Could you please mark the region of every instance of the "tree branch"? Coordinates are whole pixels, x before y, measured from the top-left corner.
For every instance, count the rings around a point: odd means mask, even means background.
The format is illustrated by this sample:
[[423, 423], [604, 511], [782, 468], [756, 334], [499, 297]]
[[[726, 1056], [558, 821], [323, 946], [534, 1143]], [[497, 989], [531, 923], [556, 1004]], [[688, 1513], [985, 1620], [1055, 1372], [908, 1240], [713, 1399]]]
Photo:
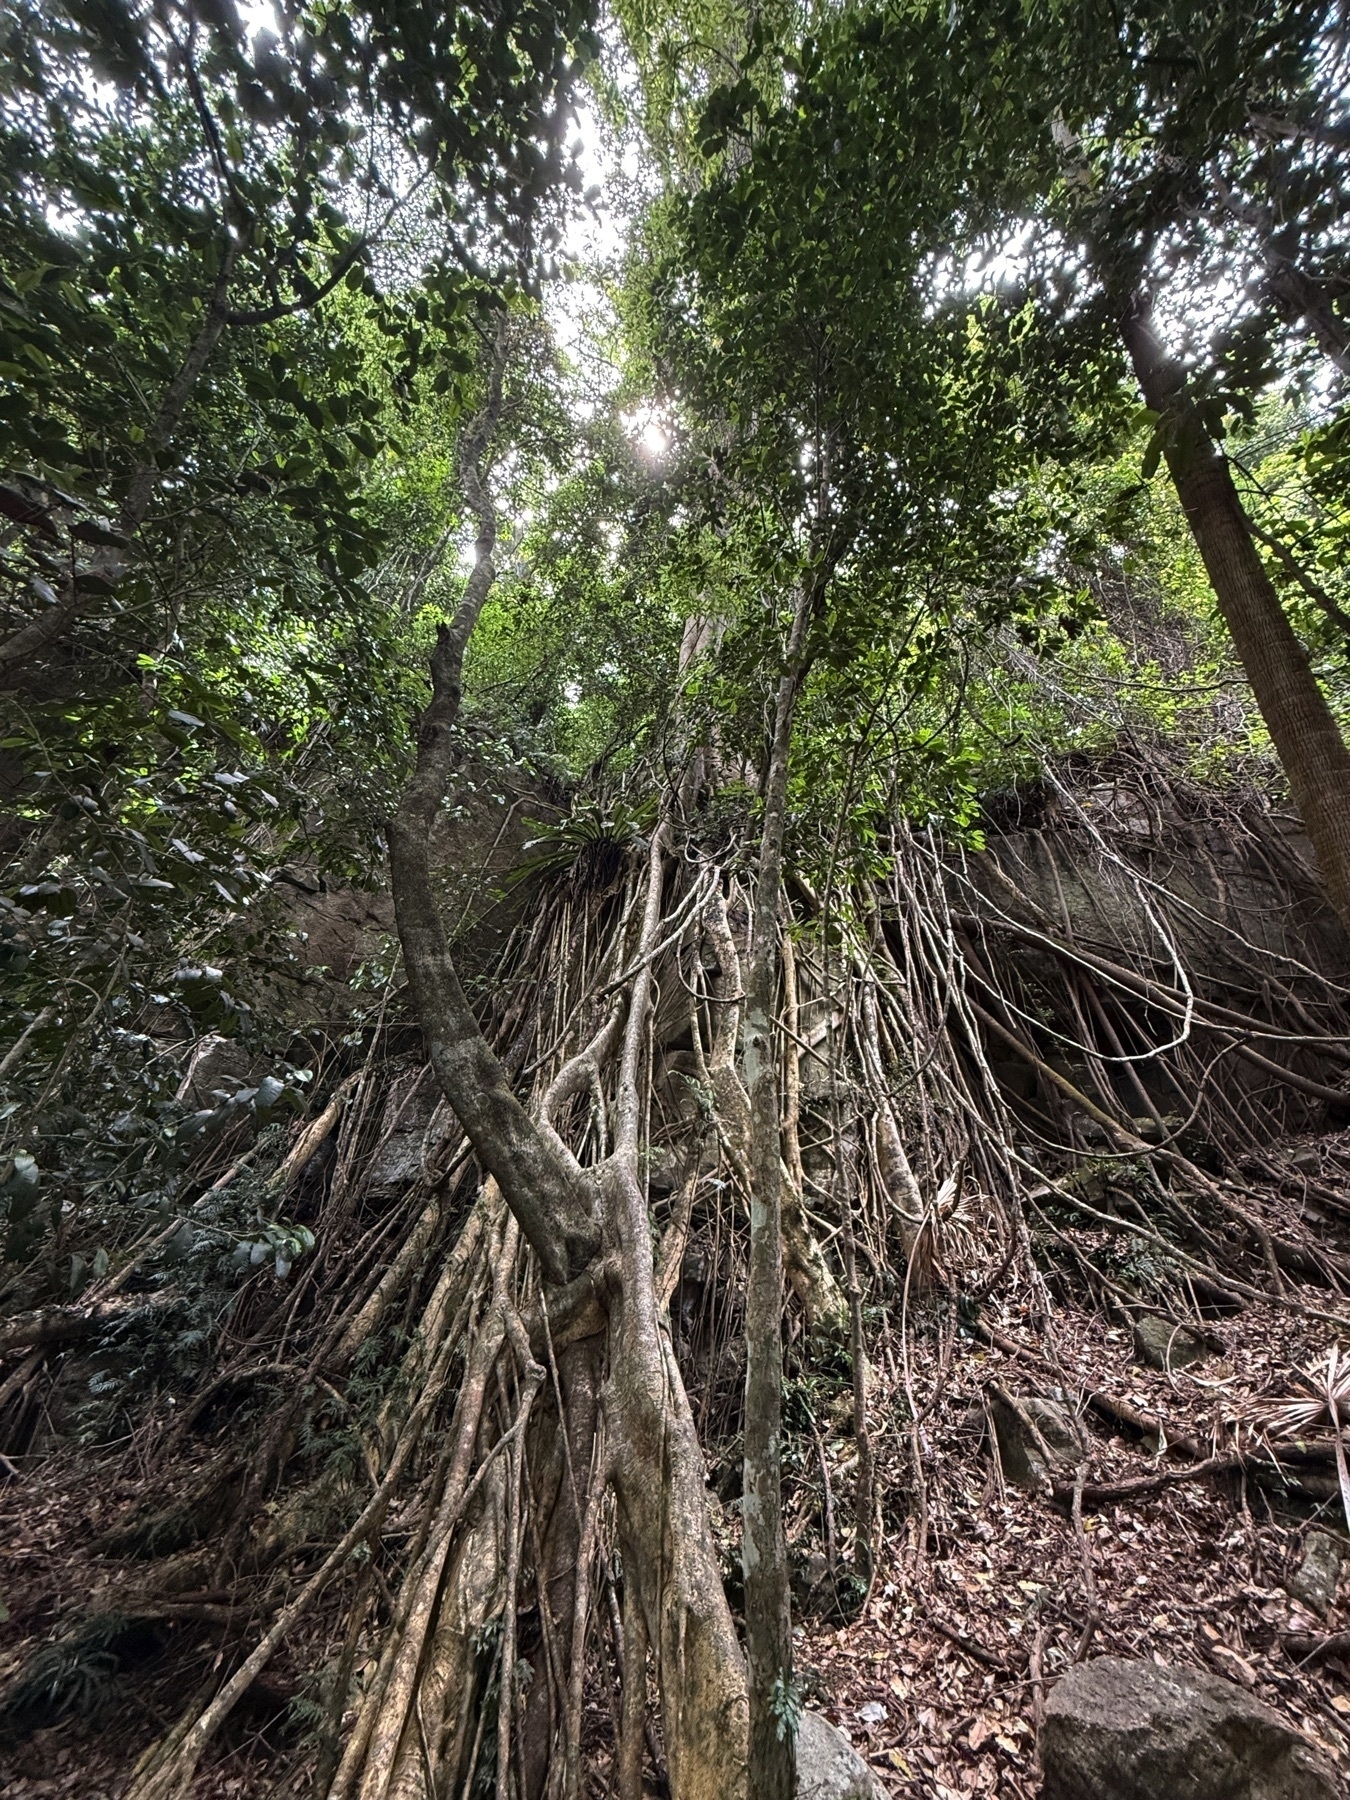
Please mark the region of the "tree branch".
[[458, 1117], [482, 1164], [494, 1177], [550, 1282], [563, 1284], [584, 1269], [600, 1243], [591, 1195], [576, 1161], [554, 1134], [544, 1135], [512, 1092], [505, 1070], [485, 1040], [459, 980], [434, 895], [431, 871], [431, 844], [435, 822], [456, 761], [456, 727], [461, 703], [463, 658], [469, 638], [495, 579], [496, 513], [486, 479], [486, 458], [501, 412], [508, 329], [504, 320], [493, 347], [486, 402], [466, 433], [461, 451], [460, 480], [478, 524], [474, 565], [452, 622], [440, 628], [431, 661], [432, 696], [419, 724], [416, 768], [389, 828], [391, 876], [397, 925], [410, 986], [430, 1057], [446, 1099]]

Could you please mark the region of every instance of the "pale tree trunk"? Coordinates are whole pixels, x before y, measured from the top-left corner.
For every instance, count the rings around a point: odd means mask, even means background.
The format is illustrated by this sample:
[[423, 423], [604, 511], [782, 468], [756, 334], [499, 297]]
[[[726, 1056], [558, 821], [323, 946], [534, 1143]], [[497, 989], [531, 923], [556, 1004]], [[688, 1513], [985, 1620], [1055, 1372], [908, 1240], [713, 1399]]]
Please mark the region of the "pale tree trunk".
[[1156, 336], [1146, 304], [1135, 296], [1121, 318], [1122, 335], [1147, 405], [1164, 420], [1166, 461], [1212, 586], [1311, 841], [1328, 896], [1343, 919], [1350, 923], [1350, 752], [1253, 542], [1246, 515], [1226, 462], [1205, 430], [1188, 393], [1184, 373]]
[[[703, 922], [717, 958], [718, 970], [711, 983], [713, 1037], [708, 1056], [708, 1076], [724, 1149], [747, 1195], [751, 1187], [751, 1109], [736, 1061], [743, 990], [741, 964], [722, 895], [715, 892]], [[800, 1077], [793, 1036], [789, 1035], [784, 1074], [783, 1167], [780, 1173], [781, 1219], [785, 1273], [813, 1326], [835, 1333], [843, 1332], [847, 1319], [847, 1301], [813, 1232], [803, 1199], [804, 1180], [797, 1129], [800, 1106]], [[783, 938], [784, 1018], [790, 1034], [797, 1033], [797, 986], [789, 939]]]
[[[655, 1652], [669, 1775], [674, 1800], [734, 1800], [746, 1791], [745, 1671], [725, 1595], [709, 1518], [703, 1459], [688, 1399], [658, 1306], [646, 1193], [638, 1178], [640, 1101], [638, 1069], [644, 1049], [653, 975], [648, 963], [633, 982], [620, 1069], [615, 1147], [601, 1174], [607, 1241], [620, 1272], [610, 1300], [610, 1376], [604, 1395], [605, 1420], [615, 1452], [615, 1477], [625, 1573], [638, 1587], [647, 1634]], [[661, 916], [663, 822], [652, 842], [642, 949], [657, 942]]]
[[778, 932], [789, 752], [812, 603], [811, 583], [803, 579], [796, 602], [785, 667], [778, 684], [770, 756], [763, 789], [764, 809], [744, 1023], [744, 1060], [750, 1115], [750, 1240], [746, 1300], [746, 1385], [743, 1504], [743, 1550], [750, 1719], [748, 1800], [790, 1800], [795, 1788], [795, 1741], [789, 1711], [793, 1685], [789, 1572], [781, 1506], [781, 1466], [783, 1257], [781, 1208], [783, 1155], [775, 1019], [780, 973]]
[[[745, 1791], [746, 1737], [745, 1672], [725, 1594], [708, 1512], [703, 1461], [688, 1400], [657, 1306], [646, 1195], [639, 1179], [639, 1070], [650, 1007], [651, 968], [641, 965], [629, 1001], [619, 1081], [619, 1119], [614, 1152], [597, 1170], [583, 1172], [550, 1124], [530, 1118], [483, 1037], [462, 989], [435, 902], [429, 858], [429, 835], [453, 765], [463, 651], [494, 578], [495, 515], [482, 463], [499, 404], [499, 373], [479, 428], [466, 447], [462, 476], [480, 525], [475, 565], [456, 619], [440, 635], [432, 663], [433, 697], [420, 727], [417, 769], [390, 833], [391, 872], [405, 964], [431, 1058], [445, 1093], [486, 1169], [494, 1176], [549, 1282], [560, 1284], [588, 1267], [608, 1309], [608, 1374], [602, 1394], [626, 1585], [631, 1584], [656, 1662], [667, 1760], [673, 1800], [737, 1800]], [[663, 825], [653, 839], [643, 949], [656, 941], [661, 915]], [[640, 1765], [631, 1740], [621, 1757], [629, 1784]], [[628, 1698], [629, 1723], [641, 1716], [635, 1693]]]

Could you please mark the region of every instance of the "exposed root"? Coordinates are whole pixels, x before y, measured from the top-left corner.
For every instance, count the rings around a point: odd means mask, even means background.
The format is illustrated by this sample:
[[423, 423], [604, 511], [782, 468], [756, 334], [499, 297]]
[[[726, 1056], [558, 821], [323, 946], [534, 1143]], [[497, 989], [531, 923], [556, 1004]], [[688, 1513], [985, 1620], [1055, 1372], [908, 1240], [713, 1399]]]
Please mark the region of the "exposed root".
[[[137, 1514], [108, 1538], [109, 1553], [141, 1555], [113, 1599], [126, 1615], [216, 1634], [223, 1671], [140, 1760], [125, 1800], [181, 1797], [227, 1719], [288, 1641], [332, 1669], [312, 1768], [329, 1800], [421, 1800], [493, 1789], [506, 1800], [579, 1800], [593, 1758], [627, 1800], [660, 1770], [677, 1800], [723, 1800], [744, 1783], [747, 1691], [735, 1620], [737, 1529], [708, 1488], [732, 1498], [739, 1439], [749, 1111], [738, 1046], [746, 915], [735, 883], [679, 847], [669, 820], [592, 889], [564, 875], [541, 893], [539, 919], [496, 973], [494, 1040], [552, 1161], [592, 1209], [599, 1249], [567, 1282], [551, 1281], [507, 1190], [438, 1126], [436, 1160], [388, 1214], [365, 1208], [357, 1166], [406, 1100], [407, 1060], [343, 1088], [354, 1134], [332, 1228], [368, 1252], [251, 1322], [144, 1457], [203, 1444], [195, 1487], [179, 1494], [197, 1537], [156, 1556], [168, 1518]], [[1343, 1321], [1345, 1183], [1332, 1164], [1300, 1173], [1270, 1145], [1342, 1096], [1344, 998], [1333, 981], [1225, 928], [1234, 968], [1263, 970], [1265, 999], [1230, 1006], [1181, 950], [1194, 911], [1110, 847], [1119, 880], [1138, 883], [1150, 921], [1142, 943], [1066, 930], [991, 852], [972, 863], [903, 832], [886, 883], [784, 913], [784, 978], [773, 1046], [782, 1072], [784, 1228], [790, 1299], [787, 1525], [796, 1564], [816, 1545], [825, 1571], [810, 1603], [837, 1620], [928, 1593], [954, 1507], [951, 1469], [932, 1450], [974, 1341], [1035, 1392], [1062, 1391], [1129, 1443], [1153, 1438], [1160, 1461], [1142, 1469], [1096, 1443], [1048, 1484], [1077, 1570], [1073, 1621], [1030, 1628], [1015, 1679], [1039, 1693], [1056, 1667], [1110, 1634], [1091, 1514], [1197, 1491], [1217, 1507], [1235, 1480], [1279, 1504], [1338, 1504], [1335, 1456], [1277, 1441], [1236, 1411], [1189, 1429], [1070, 1365], [1060, 1324], [1067, 1308], [1100, 1308], [1118, 1333], [1155, 1314], [1213, 1340], [1216, 1305], [1268, 1308], [1310, 1330]], [[0, 1387], [0, 1417], [14, 1422], [58, 1347], [57, 1325], [26, 1322]], [[972, 1630], [939, 1621], [949, 1643], [990, 1673], [1004, 1654]], [[219, 1441], [213, 1419], [254, 1406], [252, 1445]], [[1251, 1080], [1237, 1107], [1212, 1079], [1217, 1056]], [[224, 1605], [229, 1584], [242, 1585], [265, 1630]], [[1313, 1661], [1338, 1654], [1301, 1627], [1288, 1635]], [[988, 1494], [1007, 1491], [991, 1458]]]

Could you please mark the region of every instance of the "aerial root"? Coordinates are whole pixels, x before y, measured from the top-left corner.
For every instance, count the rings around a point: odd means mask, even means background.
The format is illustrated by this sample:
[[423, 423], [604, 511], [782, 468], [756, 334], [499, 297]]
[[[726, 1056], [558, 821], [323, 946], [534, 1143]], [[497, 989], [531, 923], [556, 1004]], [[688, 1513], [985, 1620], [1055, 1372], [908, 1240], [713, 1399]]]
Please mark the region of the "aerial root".
[[[614, 1784], [622, 1800], [640, 1800], [645, 1755], [661, 1750], [675, 1783], [698, 1798], [728, 1791], [727, 1745], [744, 1729], [744, 1677], [707, 1525], [704, 1463], [686, 1385], [695, 1390], [709, 1444], [732, 1437], [736, 1424], [712, 1385], [713, 1354], [739, 1327], [749, 1108], [737, 1061], [745, 906], [734, 881], [696, 875], [698, 905], [654, 903], [651, 867], [645, 896], [636, 870], [596, 909], [572, 895], [522, 946], [548, 974], [530, 985], [537, 1014], [510, 1000], [520, 1066], [535, 1067], [535, 1116], [596, 1183], [606, 1246], [576, 1290], [546, 1289], [494, 1182], [487, 1181], [449, 1250], [441, 1246], [455, 1196], [445, 1185], [412, 1196], [380, 1270], [344, 1295], [296, 1370], [338, 1382], [392, 1324], [401, 1295], [420, 1323], [363, 1441], [373, 1498], [212, 1699], [193, 1706], [141, 1761], [125, 1800], [178, 1800], [213, 1734], [286, 1634], [349, 1571], [322, 1787], [329, 1800], [418, 1800], [486, 1778], [531, 1800], [575, 1800], [582, 1788], [582, 1703], [597, 1667], [611, 1700]], [[876, 1576], [878, 1503], [871, 1420], [878, 1369], [907, 1406], [914, 1579], [921, 1580], [930, 1516], [941, 1518], [942, 1472], [925, 1464], [922, 1424], [942, 1399], [958, 1330], [985, 1297], [1015, 1286], [1036, 1329], [1047, 1332], [1058, 1288], [1075, 1284], [1127, 1321], [1140, 1298], [1063, 1224], [1063, 1209], [1164, 1252], [1177, 1280], [1323, 1317], [1300, 1290], [1305, 1247], [1241, 1184], [1210, 1172], [1136, 1068], [1143, 1028], [1172, 993], [1153, 976], [1146, 996], [1102, 971], [1126, 966], [1057, 937], [1031, 986], [1021, 964], [1000, 959], [987, 891], [960, 890], [929, 846], [910, 840], [886, 884], [844, 906], [837, 893], [784, 923], [784, 980], [775, 1046], [782, 1078], [785, 1266], [807, 1329], [849, 1338], [854, 1478], [832, 1481], [825, 1421], [814, 1427], [818, 1519], [832, 1578], [850, 1561], [859, 1592]], [[1084, 1467], [1054, 1489], [1079, 1538], [1083, 1508], [1249, 1467], [1240, 1449], [1172, 1441], [1188, 1463], [1106, 1484]], [[1165, 1065], [1191, 1117], [1236, 1155], [1235, 1125], [1211, 1099], [1202, 1055], [1179, 1039]], [[583, 1430], [559, 1370], [583, 1343], [604, 1392]], [[274, 1416], [265, 1469], [239, 1509], [248, 1516], [291, 1452]], [[397, 1500], [402, 1576], [391, 1593], [380, 1529]], [[1044, 1046], [1050, 1014], [1079, 1034], [1073, 1070]], [[1011, 1100], [998, 1074], [1012, 1051], [1041, 1086]], [[1025, 1363], [1030, 1376], [1060, 1379], [1048, 1335]], [[1334, 1038], [1331, 999], [1308, 1026], [1309, 1042]], [[648, 1665], [654, 1670], [665, 1741], [658, 1745], [648, 1702]], [[597, 1618], [614, 1646], [617, 1693], [595, 1637]], [[936, 1333], [936, 1353], [916, 1373], [918, 1331]], [[674, 1172], [658, 1190], [643, 1179], [660, 1154]], [[304, 1510], [294, 1495], [273, 1514], [273, 1531]], [[1316, 1271], [1334, 1291], [1344, 1271], [1322, 1256]], [[250, 1567], [237, 1525], [230, 1552]], [[1112, 1397], [1086, 1396], [1106, 1417]]]

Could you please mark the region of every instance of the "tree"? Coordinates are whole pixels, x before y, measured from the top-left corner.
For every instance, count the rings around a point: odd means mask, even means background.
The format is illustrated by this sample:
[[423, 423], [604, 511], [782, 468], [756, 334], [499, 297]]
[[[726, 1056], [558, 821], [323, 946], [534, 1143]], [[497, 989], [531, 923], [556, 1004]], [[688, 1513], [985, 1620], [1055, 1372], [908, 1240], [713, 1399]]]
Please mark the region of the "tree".
[[[1326, 118], [1331, 95], [1322, 66], [1331, 23], [1323, 7], [1292, 6], [1259, 21], [1243, 8], [1219, 17], [1182, 6], [1128, 14], [1118, 34], [1127, 56], [1089, 79], [1087, 95], [1148, 119], [1148, 137], [1123, 167], [1114, 155], [1095, 168], [1075, 131], [1091, 114], [1093, 98], [1060, 121], [1057, 135], [1068, 160], [1069, 214], [1081, 217], [1106, 303], [1117, 310], [1121, 334], [1167, 464], [1315, 851], [1327, 892], [1343, 917], [1350, 917], [1350, 751], [1265, 568], [1224, 455], [1216, 447], [1226, 408], [1250, 416], [1253, 387], [1269, 376], [1271, 314], [1307, 320], [1314, 339], [1334, 359], [1339, 353], [1334, 274], [1314, 276], [1301, 266], [1311, 254], [1332, 271], [1341, 252], [1314, 165], [1322, 152], [1315, 121]], [[1254, 235], [1261, 278], [1250, 282], [1258, 305], [1249, 318], [1226, 323], [1217, 335], [1213, 378], [1196, 392], [1182, 365], [1166, 352], [1149, 318], [1148, 281], [1213, 256], [1213, 214], [1251, 225], [1253, 204], [1234, 197], [1235, 181], [1264, 196]], [[1209, 217], [1179, 252], [1164, 245], [1194, 209], [1197, 194]], [[1309, 122], [1304, 154], [1295, 147], [1299, 119]], [[1278, 247], [1271, 214], [1281, 218]]]
[[[118, 444], [115, 380], [139, 359], [170, 386], [196, 341], [179, 301], [156, 315], [184, 339], [158, 368], [133, 304], [64, 284], [111, 333], [84, 397], [66, 365], [50, 409], [107, 455], [107, 506], [145, 470], [150, 498], [116, 584], [87, 594], [32, 666], [51, 696], [23, 748], [34, 785], [40, 731], [70, 710], [87, 770], [109, 713], [73, 690], [107, 638], [134, 651], [166, 593], [177, 602], [174, 680], [145, 705], [163, 760], [113, 739], [94, 809], [193, 892], [161, 901], [152, 956], [122, 961], [150, 910], [125, 867], [103, 868], [75, 801], [64, 838], [20, 795], [34, 866], [5, 915], [94, 1007], [62, 1042], [35, 974], [0, 1064], [31, 1101], [0, 1183], [18, 1313], [0, 1328], [3, 1408], [62, 1346], [146, 1339], [136, 1378], [155, 1441], [135, 1446], [157, 1473], [196, 1435], [167, 1522], [141, 1468], [136, 1512], [107, 1538], [147, 1552], [112, 1568], [100, 1655], [128, 1620], [219, 1631], [132, 1778], [132, 1800], [176, 1796], [283, 1643], [307, 1670], [313, 1787], [331, 1800], [422, 1800], [439, 1790], [573, 1800], [600, 1734], [622, 1800], [639, 1800], [649, 1753], [679, 1800], [790, 1794], [799, 1717], [782, 1493], [822, 1480], [820, 1534], [834, 1608], [887, 1607], [871, 1429], [873, 1307], [899, 1326], [912, 1571], [929, 1555], [927, 1404], [912, 1381], [915, 1308], [929, 1309], [941, 1393], [967, 1302], [1006, 1275], [1040, 1307], [1070, 1207], [1084, 1120], [1157, 1183], [1144, 1232], [1186, 1271], [1279, 1298], [1289, 1268], [1329, 1270], [1191, 1160], [1137, 1071], [1162, 1055], [1186, 1105], [1222, 1121], [1209, 1057], [1234, 1054], [1306, 1098], [1342, 1098], [1317, 1062], [1343, 1014], [1323, 995], [1292, 1037], [1308, 1067], [1274, 1062], [1281, 1024], [1162, 981], [1147, 957], [1106, 964], [1045, 909], [971, 864], [1007, 781], [1078, 793], [1042, 738], [1088, 762], [1183, 701], [1102, 702], [1127, 657], [1096, 609], [1150, 506], [1120, 462], [1141, 427], [1124, 391], [1114, 296], [1052, 236], [1080, 215], [1043, 87], [1021, 80], [1013, 17], [870, 7], [824, 17], [797, 43], [729, 17], [699, 54], [729, 78], [681, 90], [670, 189], [650, 208], [620, 296], [626, 362], [612, 394], [576, 393], [528, 291], [557, 183], [536, 195], [533, 94], [561, 95], [567, 71], [476, 16], [403, 18], [396, 43], [355, 14], [355, 93], [400, 151], [383, 164], [390, 229], [433, 190], [458, 219], [412, 218], [410, 252], [432, 245], [429, 292], [354, 228], [340, 148], [314, 166], [314, 237], [288, 240], [286, 142], [306, 169], [310, 37], [286, 22], [300, 102], [213, 156], [211, 131], [272, 64], [228, 25], [197, 103], [192, 15], [141, 20], [160, 62], [82, 151], [131, 197], [108, 205], [110, 242], [182, 176], [230, 252], [226, 314], [157, 459]], [[208, 964], [224, 937], [207, 887], [245, 930], [246, 866], [303, 883], [362, 871], [379, 847], [316, 816], [346, 800], [368, 830], [411, 762], [385, 826], [398, 945], [384, 944], [307, 1036], [281, 1013], [250, 1030], [287, 1053], [281, 1072], [191, 1103], [202, 1035], [241, 1031], [236, 979], [271, 951], [257, 931]], [[1161, 370], [1154, 445], [1187, 493], [1209, 395]], [[13, 481], [26, 561], [81, 522], [35, 463]], [[1024, 268], [995, 292], [967, 280], [966, 254], [1030, 221]], [[58, 908], [116, 905], [120, 945], [98, 975]], [[456, 828], [473, 805], [508, 926], [462, 928], [483, 843]], [[415, 121], [463, 131], [468, 199], [425, 155]], [[206, 265], [158, 223], [143, 293]], [[465, 101], [442, 28], [471, 37], [487, 85]], [[627, 410], [641, 400], [664, 421], [667, 454], [643, 460]], [[855, 1474], [826, 1459], [830, 1412], [851, 1401]], [[1019, 1110], [995, 1051], [1023, 1058], [1044, 1109]], [[416, 1172], [399, 1188], [375, 1179], [391, 1145], [412, 1137]], [[698, 1345], [699, 1286], [717, 1290], [716, 1360]], [[375, 448], [319, 469], [360, 413]], [[244, 706], [257, 727], [230, 768], [216, 756]], [[137, 1055], [145, 1088], [115, 1116], [109, 1091]], [[38, 1672], [82, 1667], [65, 1621]], [[248, 232], [231, 226], [234, 184], [256, 183]], [[75, 39], [72, 103], [95, 105]], [[472, 261], [460, 224], [502, 233]], [[183, 835], [197, 806], [219, 836]], [[653, 1673], [662, 1732], [646, 1731]]]
[[[904, 140], [916, 108], [954, 148], [945, 188], [967, 260], [1017, 240], [1025, 278], [1060, 300], [1078, 354], [1100, 363], [1110, 334], [1120, 333], [1150, 409], [1158, 413], [1157, 453], [1186, 488], [1183, 502], [1317, 853], [1328, 893], [1343, 914], [1350, 905], [1350, 751], [1278, 601], [1222, 455], [1214, 447], [1226, 414], [1247, 418], [1281, 348], [1277, 334], [1294, 303], [1320, 345], [1336, 349], [1340, 217], [1319, 172], [1339, 151], [1333, 92], [1340, 42], [1325, 7], [1291, 4], [1272, 18], [1242, 6], [1221, 10], [1145, 5], [1125, 10], [1080, 9], [1073, 15], [946, 15], [875, 8], [842, 23], [825, 56], [847, 44], [856, 61], [838, 78], [870, 105], [849, 107], [832, 139], [821, 134], [813, 146], [812, 178], [829, 183], [844, 165], [865, 170], [863, 216], [877, 207], [875, 172]], [[1210, 360], [1188, 376], [1142, 333], [1150, 281], [1165, 289], [1171, 271], [1203, 269], [1243, 287], [1254, 304], [1245, 318], [1223, 324]], [[1088, 244], [1087, 269], [1076, 271], [1065, 245], [1077, 236]]]
[[[361, 569], [371, 545], [350, 515], [362, 465], [377, 453], [382, 408], [345, 374], [341, 340], [323, 327], [340, 289], [367, 295], [409, 370], [440, 327], [443, 358], [466, 367], [459, 336], [478, 281], [526, 280], [550, 244], [567, 166], [563, 139], [576, 58], [586, 52], [586, 16], [527, 4], [492, 13], [283, 9], [281, 34], [249, 34], [233, 8], [15, 9], [8, 15], [0, 201], [5, 217], [5, 355], [27, 378], [5, 407], [7, 515], [26, 531], [27, 617], [0, 640], [0, 680], [32, 685], [27, 668], [122, 587], [171, 475], [203, 506], [241, 479], [237, 468], [195, 467], [182, 435], [222, 383], [216, 355], [224, 339], [244, 335], [248, 399], [283, 419], [296, 414], [331, 436], [324, 456], [245, 472], [315, 525], [339, 579]], [[305, 348], [318, 359], [316, 400], [294, 370], [294, 322], [310, 318]]]
[[[779, 920], [794, 720], [815, 659], [823, 656], [845, 671], [869, 633], [893, 643], [914, 631], [912, 607], [940, 634], [941, 601], [906, 588], [917, 568], [942, 570], [954, 587], [993, 581], [1007, 553], [994, 493], [1074, 431], [1069, 396], [1032, 376], [1033, 318], [935, 301], [925, 267], [949, 226], [954, 174], [941, 160], [912, 158], [884, 184], [869, 183], [871, 151], [844, 138], [869, 96], [843, 58], [840, 38], [806, 45], [790, 84], [741, 76], [706, 102], [699, 133], [708, 168], [704, 188], [654, 223], [643, 294], [630, 303], [658, 384], [688, 435], [685, 455], [704, 464], [700, 526], [744, 548], [734, 614], [716, 621], [724, 649], [745, 658], [766, 727], [748, 740], [759, 783], [760, 823], [752, 948], [745, 975], [746, 1176], [752, 1210], [747, 1288], [744, 1549], [750, 1725], [749, 1793], [769, 1800], [792, 1792], [793, 1688], [787, 1558], [779, 1509], [782, 1364], [781, 1092], [771, 1045], [780, 979]], [[857, 1528], [862, 1581], [870, 1585], [873, 1497], [865, 1470], [859, 1480]], [[911, 1253], [922, 1235], [915, 1184], [896, 1139], [897, 1205], [910, 1216]], [[856, 1362], [863, 1356], [857, 1280], [851, 1284]], [[865, 1392], [859, 1375], [856, 1430], [866, 1459]], [[752, 72], [765, 44], [756, 32], [746, 62]], [[994, 616], [1018, 610], [1007, 593]]]
[[1142, 304], [1136, 301], [1122, 321], [1122, 334], [1147, 406], [1157, 419], [1166, 461], [1217, 598], [1312, 843], [1329, 897], [1343, 916], [1350, 917], [1350, 749], [1312, 669], [1308, 653], [1290, 623], [1258, 551], [1253, 532], [1227, 464], [1202, 423], [1180, 366], [1167, 355]]
[[[1332, 120], [1340, 37], [1328, 8], [1297, 4], [1258, 14], [1241, 5], [1218, 10], [1171, 5], [1084, 10], [1070, 22], [1041, 18], [1015, 37], [1013, 81], [1006, 49], [991, 52], [981, 27], [968, 34], [953, 59], [961, 80], [991, 104], [981, 129], [983, 153], [1018, 168], [1021, 192], [1006, 199], [1087, 242], [1087, 273], [1103, 318], [1115, 322], [1156, 429], [1146, 468], [1164, 457], [1314, 848], [1328, 894], [1343, 917], [1350, 917], [1350, 749], [1283, 609], [1219, 444], [1231, 423], [1246, 419], [1284, 349], [1276, 333], [1284, 320], [1301, 320], [1333, 361], [1343, 353], [1336, 306], [1344, 229], [1323, 166], [1341, 151]], [[1151, 287], [1167, 295], [1172, 279], [1202, 273], [1237, 286], [1247, 303], [1244, 315], [1216, 322], [1210, 352], [1190, 371], [1165, 349], [1151, 320]], [[1047, 133], [1064, 165], [1054, 180], [1043, 161]]]

